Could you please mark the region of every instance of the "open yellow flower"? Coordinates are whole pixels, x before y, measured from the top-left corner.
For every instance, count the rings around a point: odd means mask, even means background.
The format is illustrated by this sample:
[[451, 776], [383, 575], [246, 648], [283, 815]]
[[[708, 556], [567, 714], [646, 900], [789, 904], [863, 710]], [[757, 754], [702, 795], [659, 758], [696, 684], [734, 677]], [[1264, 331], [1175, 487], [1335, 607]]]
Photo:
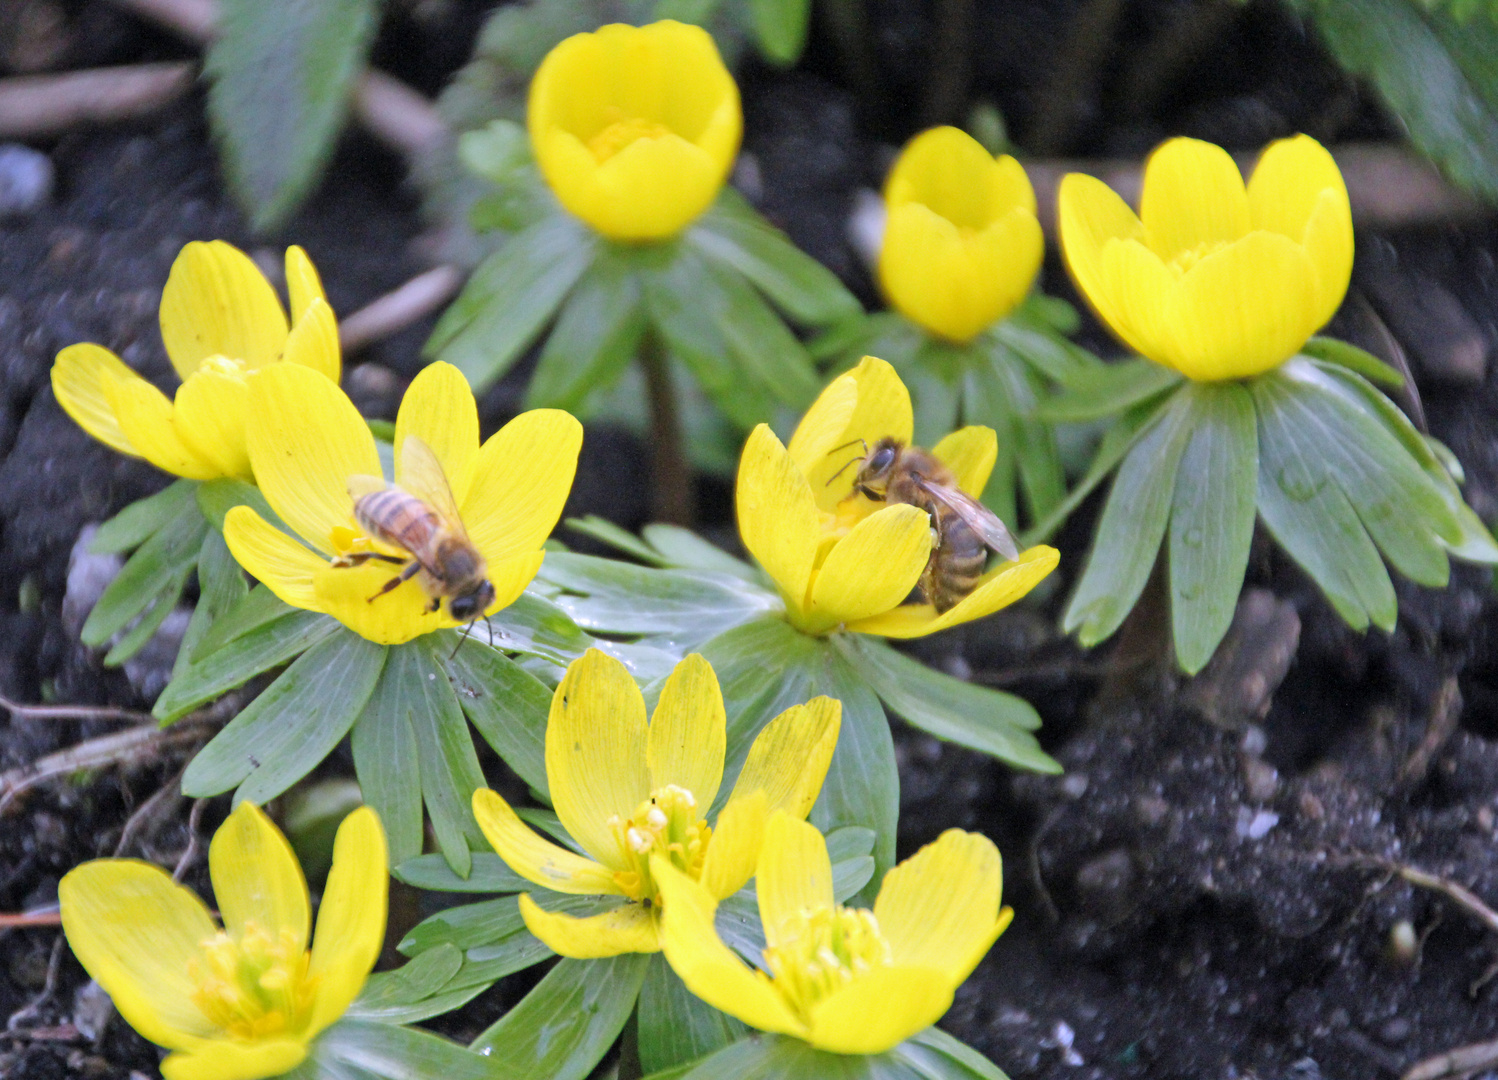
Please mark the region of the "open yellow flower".
[[[1060, 553], [1046, 545], [1033, 547], [985, 574], [970, 595], [939, 616], [931, 603], [906, 604], [931, 554], [932, 532], [928, 513], [911, 505], [874, 502], [852, 491], [858, 456], [886, 436], [908, 445], [914, 419], [908, 391], [890, 364], [867, 356], [856, 368], [832, 381], [802, 418], [787, 449], [764, 423], [752, 431], [741, 457], [735, 495], [742, 542], [775, 582], [786, 603], [789, 621], [804, 632], [818, 634], [841, 629], [898, 638], [917, 637], [991, 614], [1025, 595], [1056, 566]], [[977, 498], [997, 458], [997, 437], [991, 428], [970, 425], [945, 437], [930, 451], [953, 472], [962, 491]]]
[[705, 821], [722, 781], [726, 741], [726, 715], [716, 675], [705, 659], [694, 653], [680, 662], [666, 682], [648, 727], [643, 696], [622, 663], [595, 649], [572, 663], [553, 697], [546, 735], [547, 777], [557, 816], [589, 858], [547, 841], [531, 830], [497, 792], [480, 788], [473, 797], [473, 810], [485, 837], [517, 874], [551, 891], [570, 894], [622, 896], [627, 902], [602, 914], [581, 918], [545, 911], [524, 893], [519, 906], [529, 931], [563, 957], [591, 958], [658, 951], [660, 911], [657, 870], [663, 861], [718, 899], [732, 895], [753, 876], [767, 817], [778, 810], [798, 821], [807, 815], [817, 799], [837, 741], [842, 703], [824, 696], [790, 708], [768, 724], [753, 743], [732, 792], [712, 827]]
[[1021, 165], [1007, 154], [994, 158], [975, 140], [954, 126], [929, 129], [908, 142], [885, 183], [886, 226], [878, 266], [881, 285], [892, 306], [929, 332], [959, 343], [967, 342], [1012, 310], [1026, 295], [1042, 262], [1044, 243], [1033, 190]]
[[[268, 504], [300, 540], [274, 527], [248, 506], [234, 507], [226, 517], [224, 536], [238, 563], [289, 605], [329, 614], [366, 639], [396, 645], [428, 632], [459, 625], [444, 602], [436, 611], [418, 576], [381, 595], [382, 589], [401, 569], [377, 558], [346, 566], [349, 557], [371, 552], [408, 561], [408, 553], [365, 536], [355, 520], [349, 486], [352, 476], [381, 476], [380, 461], [370, 429], [348, 398], [333, 382], [297, 365], [278, 365], [255, 376], [249, 401], [248, 446], [256, 477]], [[543, 542], [555, 526], [570, 491], [582, 438], [581, 424], [561, 410], [534, 410], [518, 416], [480, 446], [476, 404], [465, 378], [451, 365], [437, 362], [424, 369], [410, 385], [399, 409], [395, 434], [395, 484], [401, 484], [408, 467], [402, 449], [408, 435], [423, 441], [443, 468], [456, 512], [471, 542], [485, 560], [495, 596], [484, 615], [513, 603], [541, 567]]]
[[565, 39], [546, 56], [532, 81], [528, 104], [528, 127], [535, 156], [542, 174], [564, 207], [609, 238], [627, 241], [660, 240], [678, 233], [711, 204], [725, 180], [738, 149], [743, 127], [739, 93], [709, 34], [699, 27], [666, 20], [641, 27], [613, 24]]
[[341, 364], [336, 321], [315, 269], [300, 246], [286, 249], [285, 267], [291, 310], [291, 327], [275, 291], [248, 256], [223, 241], [187, 243], [172, 266], [160, 303], [160, 324], [166, 351], [182, 382], [172, 402], [107, 349], [94, 344], [77, 344], [60, 351], [52, 371], [52, 386], [59, 403], [77, 423], [97, 439], [121, 453], [143, 458], [164, 471], [198, 481], [229, 476], [254, 481], [244, 436], [249, 374], [280, 361], [301, 365], [337, 383]]
[[752, 970], [719, 938], [714, 923], [716, 902], [709, 892], [657, 856], [657, 872], [663, 897], [662, 946], [667, 961], [692, 992], [714, 1007], [759, 1029], [798, 1037], [825, 1051], [847, 1054], [880, 1054], [936, 1022], [950, 1007], [955, 992], [1011, 921], [1013, 909], [1001, 908], [1001, 858], [995, 845], [983, 835], [951, 829], [886, 874], [872, 911], [843, 907], [834, 901], [832, 870], [824, 839], [814, 826], [778, 812], [768, 822], [758, 865], [756, 891], [767, 945], [762, 970]]
[[1346, 293], [1353, 259], [1353, 234], [1348, 193], [1334, 159], [1315, 139], [1302, 135], [1272, 143], [1264, 151], [1246, 186], [1231, 156], [1214, 144], [1177, 137], [1158, 147], [1147, 162], [1139, 216], [1100, 180], [1075, 173], [1063, 178], [1057, 215], [1064, 255], [1080, 290], [1112, 330], [1142, 355], [1199, 382], [1240, 378], [1270, 370], [1291, 357], [1335, 312]]
[[289, 1071], [305, 1058], [309, 1041], [341, 1016], [360, 991], [383, 946], [388, 886], [386, 842], [377, 814], [367, 807], [354, 811], [341, 823], [309, 953], [310, 905], [304, 876], [287, 841], [258, 808], [243, 802], [216, 833], [209, 849], [210, 872], [224, 928], [219, 928], [202, 900], [155, 865], [131, 859], [95, 859], [69, 872], [59, 884], [62, 923], [68, 942], [84, 968], [106, 991], [125, 1020], [149, 1040], [173, 1051], [161, 1064], [165, 1080], [255, 1080]]

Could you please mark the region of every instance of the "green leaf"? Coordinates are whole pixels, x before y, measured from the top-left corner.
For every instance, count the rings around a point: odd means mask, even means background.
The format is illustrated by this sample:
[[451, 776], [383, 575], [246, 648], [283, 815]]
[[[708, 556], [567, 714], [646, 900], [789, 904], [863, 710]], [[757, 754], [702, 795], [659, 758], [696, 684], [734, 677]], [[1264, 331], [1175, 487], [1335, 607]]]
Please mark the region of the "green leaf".
[[464, 964], [461, 951], [450, 945], [442, 945], [423, 953], [398, 969], [371, 974], [358, 997], [344, 1014], [345, 1019], [376, 1021], [387, 1024], [405, 1024], [418, 1022], [459, 1008], [485, 989], [482, 983], [453, 988], [448, 985]]
[[1196, 384], [1189, 389], [1193, 410], [1190, 435], [1176, 474], [1169, 535], [1169, 564], [1172, 628], [1177, 661], [1184, 672], [1194, 674], [1208, 662], [1231, 623], [1246, 570], [1254, 526], [1258, 477], [1258, 439], [1253, 401], [1242, 385], [1227, 382]]
[[596, 257], [599, 241], [581, 222], [559, 211], [509, 238], [502, 247], [480, 264], [461, 294], [441, 317], [424, 349], [424, 355], [454, 364], [462, 371], [478, 394], [498, 380], [536, 337]]
[[1046, 322], [1031, 315], [1026, 308], [1021, 307], [986, 333], [1001, 343], [1047, 380], [1069, 389], [1083, 385], [1095, 375], [1098, 369], [1106, 366], [1093, 354], [1069, 341]]
[[588, 515], [582, 518], [569, 518], [563, 522], [568, 528], [600, 542], [651, 566], [662, 567], [669, 565], [664, 553], [634, 534], [610, 521], [597, 515]]
[[[100, 597], [83, 625], [80, 636], [84, 644], [92, 648], [100, 647], [149, 607], [169, 592], [168, 611], [197, 563], [203, 542], [209, 527], [194, 501], [188, 500], [174, 501], [176, 511], [138, 547]], [[137, 642], [137, 650], [145, 641]]]
[[1365, 630], [1371, 620], [1382, 629], [1391, 630], [1397, 615], [1397, 598], [1376, 548], [1342, 489], [1327, 474], [1323, 447], [1306, 433], [1293, 406], [1294, 392], [1278, 371], [1252, 380], [1248, 385], [1254, 399], [1259, 428], [1258, 510], [1268, 531], [1317, 584], [1340, 615], [1353, 629]]
[[821, 383], [805, 348], [749, 281], [734, 270], [706, 261], [707, 277], [699, 286], [696, 300], [708, 307], [739, 367], [767, 388], [777, 400], [795, 409], [807, 408], [821, 390]]
[[154, 705], [153, 714], [164, 723], [177, 719], [199, 706], [240, 686], [256, 675], [282, 664], [328, 638], [341, 628], [341, 624], [327, 615], [293, 609], [286, 614], [245, 633], [200, 661], [196, 660], [172, 680]]
[[517, 1005], [476, 1039], [471, 1048], [487, 1056], [495, 1075], [511, 1080], [582, 1080], [602, 1058], [618, 1036], [634, 1006], [651, 958], [647, 955], [631, 954], [603, 960], [563, 960]]
[[1372, 82], [1418, 148], [1460, 186], [1491, 199], [1498, 198], [1498, 27], [1483, 19], [1462, 24], [1438, 13], [1423, 13], [1407, 0], [1315, 0], [1311, 5], [1317, 29], [1335, 58], [1345, 69]]
[[1336, 339], [1324, 337], [1312, 337], [1301, 349], [1301, 353], [1312, 358], [1341, 366], [1372, 381], [1396, 388], [1402, 387], [1405, 382], [1403, 374], [1371, 353], [1349, 343]]
[[200, 549], [197, 571], [199, 586], [199, 599], [183, 637], [173, 668], [173, 678], [182, 673], [190, 663], [198, 646], [213, 626], [244, 599], [249, 591], [247, 580], [219, 531], [210, 531]]
[[1174, 396], [1150, 429], [1138, 438], [1122, 462], [1095, 534], [1087, 567], [1066, 611], [1063, 624], [1066, 633], [1077, 631], [1080, 642], [1088, 648], [1111, 635], [1123, 621], [1142, 591], [1151, 572], [1168, 523], [1178, 464], [1188, 439], [1193, 411], [1189, 392]]
[[411, 716], [426, 705], [426, 689], [409, 678], [411, 664], [404, 658], [405, 646], [393, 647], [376, 686], [352, 730], [351, 743], [354, 766], [364, 802], [377, 812], [385, 832], [391, 865], [398, 865], [420, 855], [424, 841], [422, 791], [418, 764], [420, 752]]
[[179, 478], [160, 492], [130, 504], [113, 517], [99, 526], [89, 545], [89, 551], [98, 554], [119, 554], [136, 548], [179, 514], [194, 495], [198, 482]]
[[406, 716], [417, 742], [422, 794], [440, 848], [450, 867], [460, 876], [467, 876], [471, 866], [470, 841], [481, 849], [488, 848], [471, 810], [474, 791], [487, 786], [464, 714], [445, 667], [446, 653], [456, 635], [450, 631], [424, 636], [391, 649], [390, 665], [399, 665], [397, 677], [407, 684], [410, 698]]
[[932, 1026], [906, 1040], [891, 1051], [890, 1055], [909, 1065], [925, 1080], [1008, 1080], [1006, 1074], [976, 1050], [936, 1027]]
[[[745, 277], [777, 307], [802, 326], [825, 327], [860, 317], [863, 308], [832, 271], [804, 252], [760, 216], [736, 190], [725, 185], [713, 207], [688, 230], [685, 240], [715, 262], [727, 265]], [[805, 7], [806, 0], [768, 0], [784, 8]]]
[[666, 565], [674, 568], [732, 575], [757, 586], [761, 581], [760, 572], [748, 563], [734, 557], [715, 544], [685, 528], [666, 524], [649, 524], [642, 529], [642, 537], [655, 550], [661, 553], [667, 560]]
[[683, 1071], [665, 1071], [649, 1076], [646, 1080], [852, 1080], [1007, 1080], [1005, 1074], [975, 1051], [933, 1026], [880, 1055], [841, 1055], [819, 1050], [797, 1038], [757, 1033], [728, 1046]]
[[750, 8], [756, 39], [762, 54], [773, 63], [784, 66], [792, 65], [800, 56], [805, 44], [810, 11], [810, 0], [750, 0]]
[[1060, 765], [1041, 750], [1031, 732], [1040, 727], [1040, 718], [1031, 705], [1016, 696], [952, 678], [900, 653], [878, 639], [859, 634], [837, 634], [831, 639], [853, 668], [860, 672], [892, 711], [911, 724], [932, 735], [991, 755], [1013, 766], [1046, 773], [1060, 773]]
[[[424, 920], [408, 932], [398, 945], [398, 950], [405, 955], [418, 955], [439, 947], [450, 946], [464, 951], [506, 943], [517, 934], [527, 933], [515, 894], [489, 900], [447, 908]], [[533, 900], [545, 910], [577, 917], [589, 916], [613, 909], [629, 902], [620, 897], [580, 896], [550, 892], [527, 881], [523, 890], [530, 893]]]
[[659, 952], [650, 957], [638, 1002], [637, 1027], [638, 1049], [642, 1069], [648, 1073], [679, 1066], [711, 1053], [743, 1037], [748, 1030], [742, 1022], [719, 1011], [698, 998], [688, 990]]
[[[971, 364], [958, 365], [949, 363], [954, 346], [928, 340], [917, 354], [915, 362], [900, 373], [911, 396], [913, 415], [913, 441], [918, 445], [931, 446], [956, 427], [961, 400], [960, 392], [962, 369]], [[958, 368], [954, 372], [943, 368]]]
[[[492, 626], [493, 646], [508, 652], [517, 652], [540, 656], [564, 667], [596, 643], [560, 607], [532, 591], [527, 591], [508, 607], [494, 614], [486, 623], [485, 632]], [[547, 563], [556, 555], [548, 554]]]
[[238, 785], [235, 800], [261, 804], [278, 795], [315, 768], [346, 735], [372, 693], [385, 662], [387, 649], [344, 629], [312, 646], [208, 743], [189, 764], [182, 780], [183, 793], [192, 797], [214, 796]]
[[1102, 365], [1088, 371], [1085, 380], [1060, 395], [1041, 402], [1037, 408], [1037, 416], [1052, 422], [1083, 422], [1108, 418], [1181, 384], [1184, 378], [1178, 373], [1142, 357], [1117, 363]]
[[550, 797], [545, 766], [545, 733], [553, 692], [499, 651], [474, 644], [461, 648], [445, 661], [446, 674], [464, 713], [492, 748], [524, 782], [544, 797]]
[[331, 154], [377, 27], [379, 9], [375, 0], [221, 0], [214, 41], [210, 44], [205, 67], [210, 80], [209, 113], [231, 189], [258, 231], [269, 231], [286, 221], [310, 191]]
[[818, 691], [811, 689], [823, 642], [800, 633], [780, 618], [763, 618], [729, 630], [703, 644], [699, 651], [713, 667], [723, 694], [727, 719], [726, 765], [717, 808], [721, 807], [759, 729], [786, 708], [815, 696]]
[[213, 621], [201, 638], [188, 653], [191, 662], [196, 663], [223, 647], [257, 629], [299, 610], [288, 605], [263, 585], [257, 585], [249, 590]]
[[308, 1060], [285, 1076], [294, 1080], [495, 1080], [492, 1065], [485, 1058], [448, 1040], [422, 1030], [385, 1023], [345, 1017], [324, 1031], [309, 1047]]
[[255, 510], [265, 521], [291, 536], [296, 535], [272, 509], [258, 488], [244, 481], [232, 478], [219, 478], [200, 483], [197, 493], [197, 501], [202, 514], [218, 531], [222, 532], [227, 511], [237, 506], [246, 505]]
[[180, 578], [174, 579], [154, 598], [133, 625], [118, 638], [102, 660], [105, 667], [116, 667], [126, 662], [146, 646], [173, 611], [184, 587], [186, 574]]
[[492, 893], [529, 891], [535, 886], [511, 870], [497, 854], [475, 851], [469, 876], [465, 878], [457, 876], [438, 853], [419, 855], [394, 864], [392, 874], [396, 879], [414, 887], [437, 892]]
[[582, 413], [597, 395], [614, 384], [636, 355], [646, 326], [641, 286], [632, 261], [606, 244], [564, 303], [526, 390], [526, 408], [556, 408]]

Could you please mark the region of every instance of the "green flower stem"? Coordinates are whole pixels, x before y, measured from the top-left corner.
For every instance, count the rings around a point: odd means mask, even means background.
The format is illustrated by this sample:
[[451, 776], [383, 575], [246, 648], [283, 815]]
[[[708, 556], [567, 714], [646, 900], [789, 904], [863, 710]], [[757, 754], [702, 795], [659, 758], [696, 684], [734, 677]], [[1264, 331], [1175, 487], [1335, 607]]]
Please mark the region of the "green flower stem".
[[652, 464], [652, 516], [655, 521], [686, 526], [693, 524], [695, 504], [692, 474], [685, 455], [680, 420], [680, 412], [665, 350], [657, 335], [648, 331], [642, 340], [639, 358], [646, 380], [649, 409]]

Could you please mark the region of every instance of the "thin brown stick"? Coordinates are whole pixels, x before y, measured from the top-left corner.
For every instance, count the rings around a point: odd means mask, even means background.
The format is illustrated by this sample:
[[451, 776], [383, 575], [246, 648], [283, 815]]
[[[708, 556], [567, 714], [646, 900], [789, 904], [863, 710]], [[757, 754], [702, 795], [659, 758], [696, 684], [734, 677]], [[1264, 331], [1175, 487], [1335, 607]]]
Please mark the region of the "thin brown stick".
[[1466, 1077], [1498, 1065], [1498, 1039], [1450, 1050], [1423, 1060], [1403, 1073], [1400, 1080], [1444, 1080], [1451, 1077]]
[[440, 308], [456, 295], [465, 280], [462, 271], [452, 265], [441, 265], [417, 276], [341, 320], [339, 328], [340, 344], [345, 353], [356, 352], [370, 344], [399, 332]]
[[176, 863], [172, 876], [173, 881], [179, 883], [196, 860], [200, 852], [199, 828], [202, 814], [209, 800], [204, 798], [199, 798], [194, 803], [189, 815], [188, 828], [188, 845]]
[[1417, 784], [1424, 779], [1433, 760], [1454, 734], [1462, 712], [1463, 702], [1456, 676], [1448, 675], [1440, 686], [1430, 710], [1426, 733], [1421, 742], [1409, 756], [1401, 768], [1398, 780], [1403, 785]]
[[53, 909], [44, 911], [13, 913], [0, 913], [0, 929], [56, 926], [61, 924], [60, 910]]
[[52, 136], [87, 123], [109, 123], [147, 114], [185, 94], [195, 81], [197, 65], [186, 60], [82, 70], [58, 74], [23, 76], [0, 80], [0, 138], [25, 139]]
[[154, 718], [148, 713], [111, 706], [65, 705], [33, 705], [18, 703], [0, 695], [0, 707], [7, 710], [18, 719], [83, 720], [109, 720], [130, 721], [139, 723], [154, 722]]
[[188, 718], [164, 730], [153, 725], [143, 725], [83, 742], [0, 774], [0, 815], [23, 792], [53, 777], [154, 756], [161, 751], [201, 739], [205, 733], [205, 723]]
[[[113, 852], [113, 857], [122, 857], [134, 840], [136, 833], [142, 830], [146, 824], [160, 814], [169, 813], [181, 799], [180, 782], [186, 767], [184, 766], [171, 780], [164, 784], [131, 814], [121, 831], [120, 837]], [[146, 847], [142, 842], [142, 851]]]

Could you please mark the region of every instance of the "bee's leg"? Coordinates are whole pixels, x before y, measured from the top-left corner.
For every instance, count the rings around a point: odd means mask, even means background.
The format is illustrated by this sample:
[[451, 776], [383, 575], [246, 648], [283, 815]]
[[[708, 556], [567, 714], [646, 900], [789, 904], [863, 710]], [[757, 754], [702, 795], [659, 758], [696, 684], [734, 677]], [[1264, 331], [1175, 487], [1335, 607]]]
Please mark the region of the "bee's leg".
[[886, 493], [877, 492], [865, 485], [857, 485], [857, 490], [870, 500], [882, 502], [886, 500]]
[[354, 552], [335, 557], [330, 564], [334, 567], [339, 568], [359, 566], [372, 559], [397, 564], [402, 564], [408, 561], [400, 557], [376, 552]]
[[[393, 590], [415, 575], [421, 568], [421, 564], [415, 560], [411, 560], [403, 569], [399, 575], [391, 579], [376, 593], [366, 601], [371, 602], [383, 595]], [[390, 558], [387, 556], [379, 556], [383, 558]]]
[[441, 603], [441, 596], [433, 597], [427, 609], [427, 613], [435, 613], [440, 609]]

